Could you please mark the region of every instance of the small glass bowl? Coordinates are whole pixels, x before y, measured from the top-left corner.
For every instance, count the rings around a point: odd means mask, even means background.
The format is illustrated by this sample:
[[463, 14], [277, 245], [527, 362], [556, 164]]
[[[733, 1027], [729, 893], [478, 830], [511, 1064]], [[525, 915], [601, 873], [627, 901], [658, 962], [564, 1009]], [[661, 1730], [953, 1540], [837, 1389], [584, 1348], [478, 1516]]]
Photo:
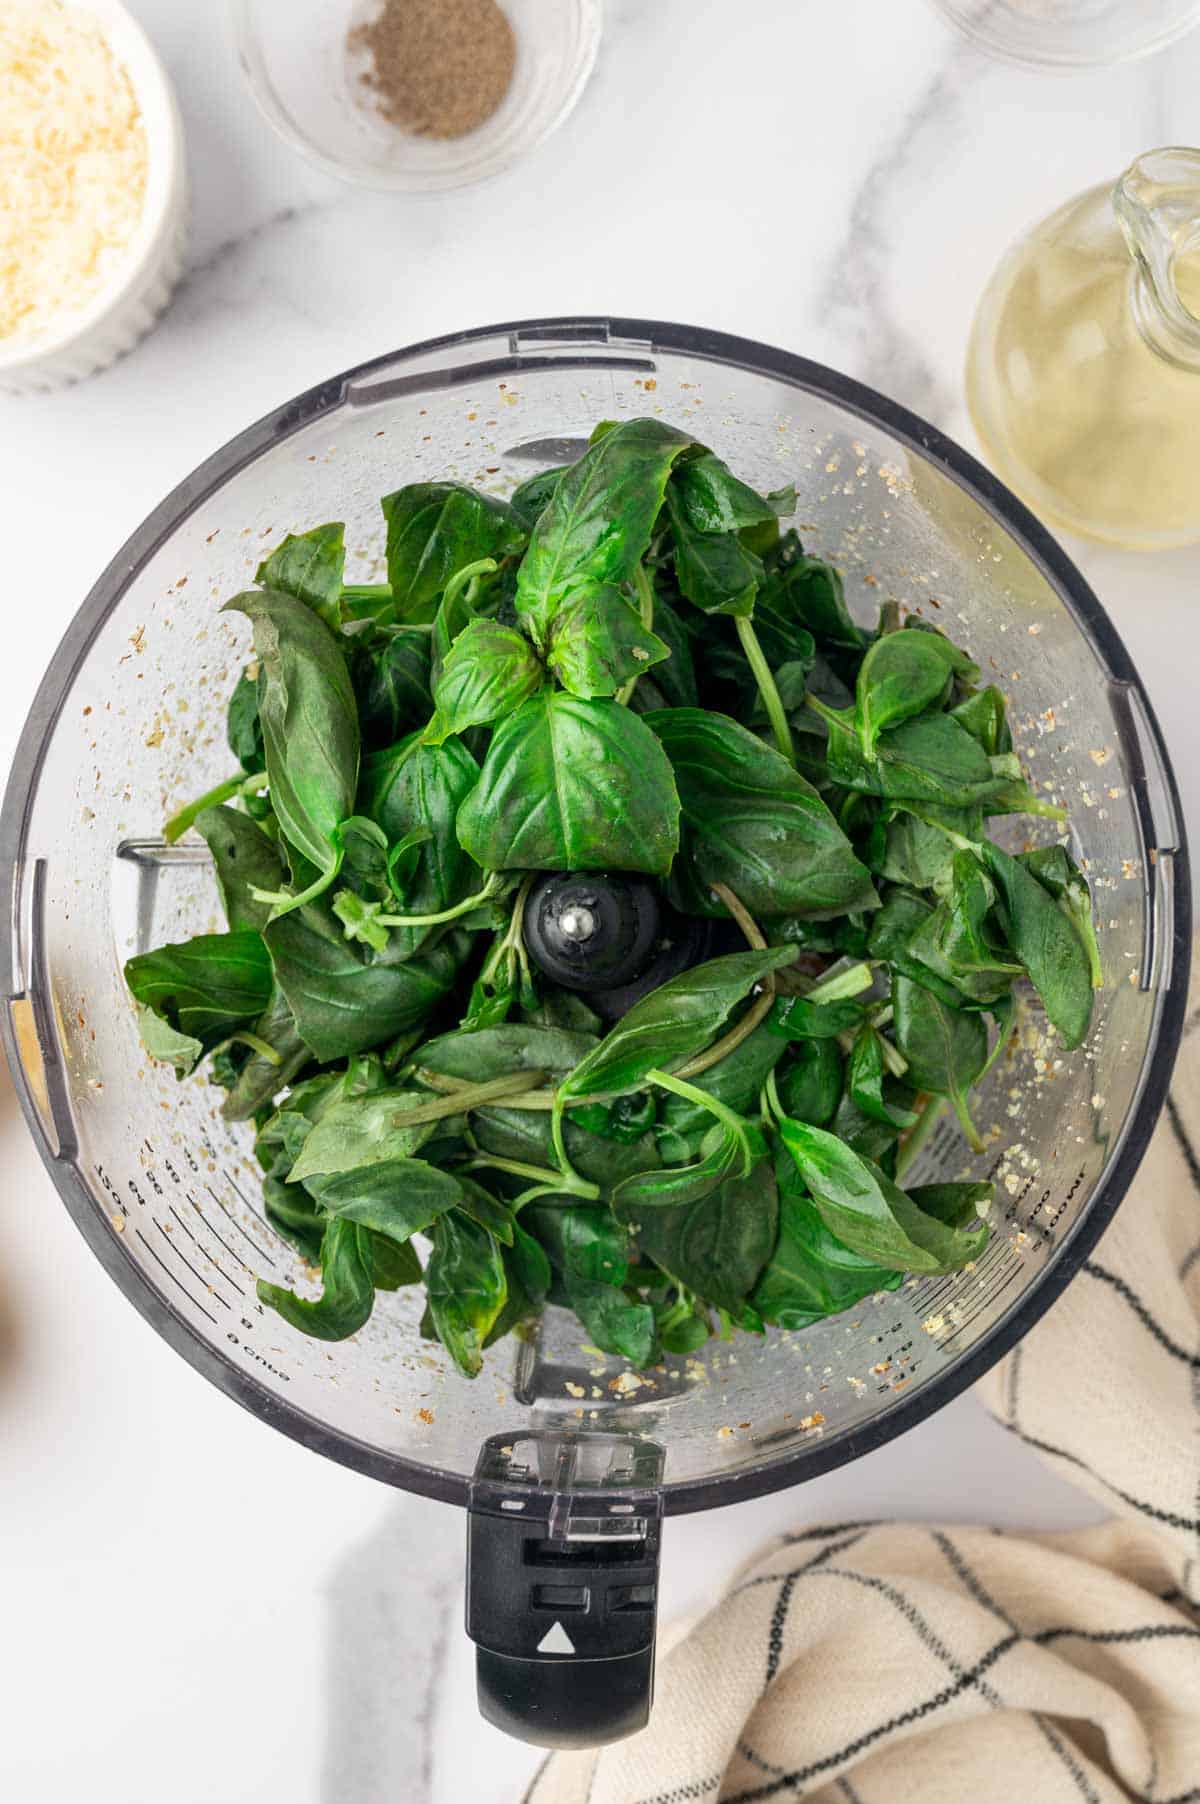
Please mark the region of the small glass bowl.
[[516, 38], [516, 64], [511, 85], [497, 112], [471, 133], [448, 140], [406, 133], [383, 118], [369, 88], [361, 79], [363, 60], [348, 47], [349, 33], [380, 12], [381, 0], [228, 0], [228, 13], [238, 57], [258, 105], [280, 136], [317, 166], [338, 177], [367, 187], [415, 192], [450, 189], [492, 177], [543, 142], [571, 113], [591, 74], [601, 36], [603, 0], [500, 0]]
[[1111, 65], [1151, 54], [1166, 47], [1200, 23], [1200, 0], [932, 0], [941, 13], [982, 49], [1009, 61], [1051, 70]]

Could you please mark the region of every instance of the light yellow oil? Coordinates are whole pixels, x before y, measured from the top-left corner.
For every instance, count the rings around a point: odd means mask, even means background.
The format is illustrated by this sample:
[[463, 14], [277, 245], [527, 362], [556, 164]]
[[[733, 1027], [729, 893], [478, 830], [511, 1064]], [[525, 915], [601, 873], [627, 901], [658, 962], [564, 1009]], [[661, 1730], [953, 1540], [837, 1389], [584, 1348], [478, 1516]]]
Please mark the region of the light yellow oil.
[[[1200, 368], [1180, 366], [1147, 342], [1134, 311], [1139, 275], [1113, 211], [1110, 187], [1080, 197], [1041, 224], [1000, 266], [981, 304], [970, 346], [967, 376], [968, 402], [986, 457], [1001, 477], [1046, 521], [1083, 535], [1146, 549], [1200, 540]], [[1175, 260], [1172, 271], [1176, 295], [1193, 314], [1200, 345], [1200, 251], [1192, 244]]]

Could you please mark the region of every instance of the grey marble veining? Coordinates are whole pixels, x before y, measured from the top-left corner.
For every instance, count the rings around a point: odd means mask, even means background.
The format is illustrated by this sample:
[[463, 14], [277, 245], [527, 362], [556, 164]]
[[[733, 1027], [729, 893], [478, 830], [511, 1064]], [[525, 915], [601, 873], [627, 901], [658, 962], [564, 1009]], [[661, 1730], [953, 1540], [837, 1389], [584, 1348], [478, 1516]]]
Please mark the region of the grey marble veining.
[[417, 1497], [388, 1508], [375, 1527], [341, 1554], [324, 1579], [326, 1689], [324, 1699], [325, 1742], [320, 1779], [320, 1804], [375, 1804], [429, 1799], [433, 1787], [435, 1722], [446, 1681], [449, 1637], [461, 1633], [464, 1532], [460, 1513]]

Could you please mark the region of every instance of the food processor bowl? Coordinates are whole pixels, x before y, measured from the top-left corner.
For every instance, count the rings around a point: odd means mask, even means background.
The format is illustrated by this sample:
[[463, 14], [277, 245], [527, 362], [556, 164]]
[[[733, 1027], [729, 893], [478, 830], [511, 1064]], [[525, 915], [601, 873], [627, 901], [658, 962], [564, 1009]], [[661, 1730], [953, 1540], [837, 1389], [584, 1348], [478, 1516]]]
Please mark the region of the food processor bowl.
[[[216, 453], [159, 506], [99, 578], [55, 655], [21, 739], [0, 825], [10, 932], [4, 937], [4, 1039], [28, 1122], [61, 1195], [101, 1263], [161, 1335], [228, 1395], [307, 1446], [378, 1478], [470, 1509], [468, 1629], [480, 1645], [481, 1703], [494, 1721], [541, 1742], [601, 1741], [644, 1722], [650, 1689], [659, 1516], [717, 1506], [802, 1481], [878, 1446], [953, 1398], [1012, 1346], [1054, 1300], [1102, 1233], [1133, 1177], [1164, 1096], [1181, 1027], [1187, 978], [1189, 886], [1174, 779], [1150, 707], [1123, 645], [1079, 572], [1023, 507], [963, 452], [914, 416], [835, 372], [751, 342], [668, 324], [589, 317], [495, 326], [426, 343], [336, 377], [282, 407]], [[989, 1074], [976, 1112], [988, 1153], [973, 1160], [952, 1123], [942, 1121], [912, 1170], [914, 1180], [993, 1177], [992, 1240], [973, 1268], [914, 1281], [805, 1331], [742, 1335], [641, 1374], [583, 1344], [575, 1318], [551, 1308], [537, 1333], [496, 1344], [471, 1383], [421, 1333], [418, 1289], [382, 1296], [367, 1327], [340, 1345], [308, 1340], [254, 1300], [257, 1275], [308, 1290], [312, 1277], [263, 1216], [249, 1130], [222, 1122], [219, 1090], [147, 1059], [121, 973], [131, 953], [221, 927], [216, 887], [200, 842], [164, 846], [160, 824], [173, 809], [228, 774], [224, 704], [249, 648], [246, 620], [218, 611], [283, 533], [342, 518], [362, 582], [382, 571], [381, 494], [414, 480], [453, 478], [502, 494], [539, 468], [576, 454], [599, 419], [655, 414], [703, 438], [761, 491], [794, 482], [805, 547], [840, 566], [851, 605], [864, 622], [889, 598], [943, 626], [1009, 694], [1018, 749], [1036, 786], [1068, 807], [1070, 844], [1093, 884], [1105, 978], [1086, 1045], [1067, 1055], [1030, 998], [1013, 1048]], [[1017, 844], [1046, 823], [996, 822]]]

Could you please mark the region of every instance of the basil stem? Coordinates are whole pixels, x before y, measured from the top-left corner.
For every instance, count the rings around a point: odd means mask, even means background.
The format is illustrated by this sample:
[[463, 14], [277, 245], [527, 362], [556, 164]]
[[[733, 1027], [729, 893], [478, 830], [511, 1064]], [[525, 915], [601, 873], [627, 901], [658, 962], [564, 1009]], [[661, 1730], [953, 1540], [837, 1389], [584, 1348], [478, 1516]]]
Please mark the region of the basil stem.
[[[639, 562], [634, 572], [633, 582], [638, 598], [638, 609], [641, 622], [648, 632], [654, 624], [655, 603], [653, 585], [644, 564]], [[637, 684], [639, 673], [635, 673], [616, 693], [615, 699], [619, 704], [627, 705]]]
[[382, 927], [423, 928], [445, 924], [471, 912], [494, 897], [503, 886], [503, 879], [495, 873], [480, 891], [468, 897], [453, 907], [432, 914], [414, 915], [379, 914], [375, 918], [377, 924]]
[[164, 824], [163, 837], [168, 844], [174, 844], [194, 823], [199, 814], [207, 808], [219, 805], [244, 794], [260, 793], [269, 787], [265, 771], [248, 776], [240, 774], [224, 781], [181, 809]]
[[450, 1095], [444, 1095], [426, 1104], [398, 1112], [394, 1121], [396, 1127], [411, 1127], [452, 1117], [507, 1097], [537, 1082], [545, 1074], [521, 1072], [465, 1088]]
[[647, 1075], [647, 1081], [680, 1097], [703, 1109], [736, 1134], [741, 1135], [745, 1130], [741, 1118], [709, 1092], [704, 1091], [672, 1074], [659, 1070], [651, 1070]]
[[758, 687], [779, 751], [794, 767], [795, 754], [790, 725], [772, 672], [764, 654], [750, 618], [738, 616], [735, 623], [739, 638]]
[[900, 1182], [928, 1141], [945, 1111], [947, 1098], [938, 1096], [928, 1096], [916, 1123], [901, 1142], [896, 1157], [896, 1182]]

